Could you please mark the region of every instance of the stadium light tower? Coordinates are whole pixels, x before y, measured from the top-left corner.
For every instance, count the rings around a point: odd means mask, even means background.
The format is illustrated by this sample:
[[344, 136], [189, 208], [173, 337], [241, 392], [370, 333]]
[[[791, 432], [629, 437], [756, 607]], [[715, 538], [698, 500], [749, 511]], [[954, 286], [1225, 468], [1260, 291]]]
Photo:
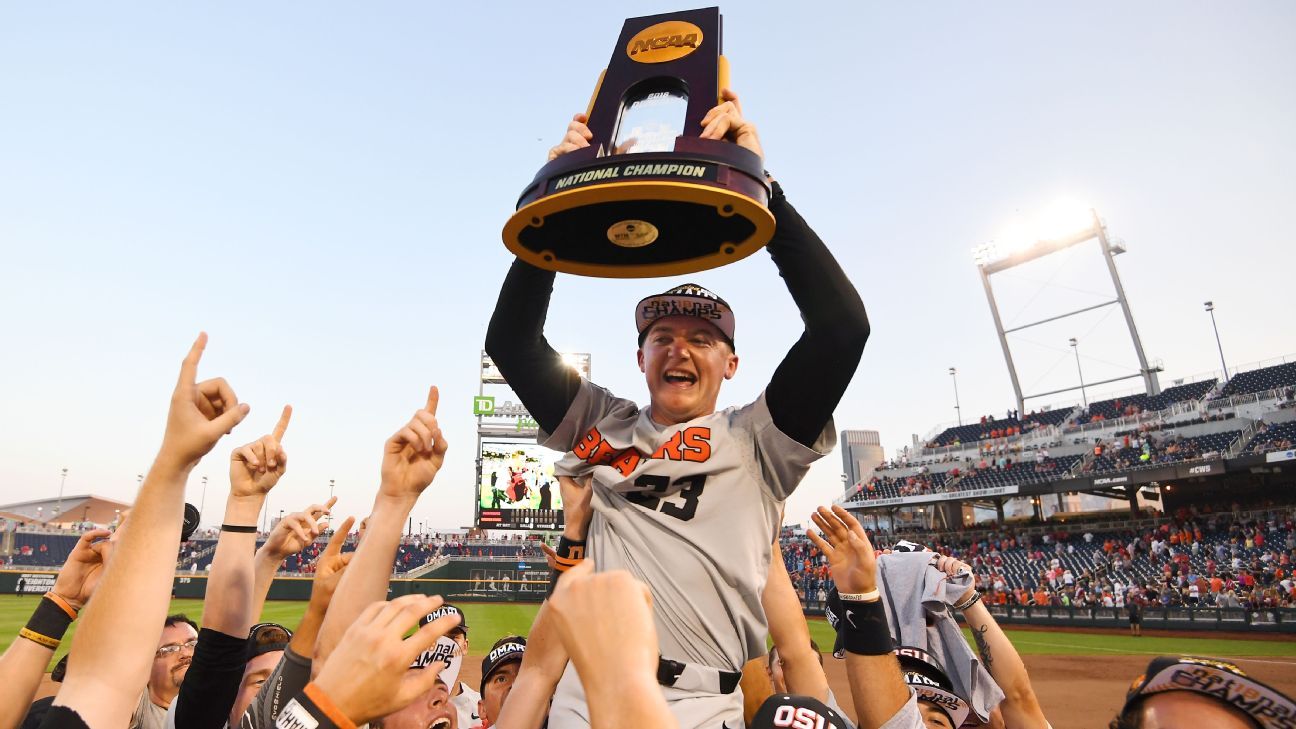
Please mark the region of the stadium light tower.
[[1213, 301], [1206, 301], [1204, 304], [1205, 309], [1210, 315], [1219, 353], [1221, 358], [1221, 363], [1223, 370], [1225, 381], [1229, 378], [1226, 362], [1222, 348], [1214, 314], [1214, 308]]
[[61, 477], [59, 494], [55, 509], [55, 515], [60, 516], [62, 512], [62, 503], [66, 478], [68, 472], [68, 468], [61, 468]]
[[[1113, 257], [1126, 251], [1123, 241], [1110, 239], [1105, 226], [1095, 210], [1074, 202], [1059, 201], [1044, 212], [1040, 225], [1034, 227], [1019, 225], [999, 242], [989, 242], [976, 247], [973, 252], [1011, 379], [1019, 411], [1025, 410], [1025, 401], [1074, 390], [1083, 388], [1069, 387], [1042, 393], [1027, 394], [1023, 393], [1007, 337], [1010, 333], [1113, 305], [1121, 308], [1139, 364], [1139, 373], [1112, 378], [1088, 384], [1094, 386], [1135, 378], [1142, 378], [1148, 395], [1156, 395], [1161, 392], [1157, 374], [1161, 368], [1149, 365]], [[1115, 294], [1113, 299], [1007, 329], [1003, 325], [991, 282], [992, 275], [1095, 239], [1106, 265]]]
[[958, 419], [959, 426], [963, 425], [961, 417], [961, 410], [957, 385], [957, 371], [955, 367], [949, 367], [949, 373], [952, 378], [955, 398], [955, 407]]
[[207, 487], [208, 477], [205, 475], [201, 477], [202, 487], [199, 511], [200, 515], [204, 513], [205, 505], [205, 494]]
[[1083, 405], [1087, 410], [1088, 406], [1080, 360], [1078, 354], [1078, 344], [1076, 338], [1070, 338], [1069, 343], [1075, 355], [1079, 379]]

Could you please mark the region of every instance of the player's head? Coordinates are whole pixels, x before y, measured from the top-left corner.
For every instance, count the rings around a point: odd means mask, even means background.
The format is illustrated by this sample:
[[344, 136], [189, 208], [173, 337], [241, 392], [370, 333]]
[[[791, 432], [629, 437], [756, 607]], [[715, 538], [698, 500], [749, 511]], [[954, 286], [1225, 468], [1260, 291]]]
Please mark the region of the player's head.
[[[459, 607], [448, 604], [444, 604], [419, 620], [420, 627], [434, 621], [442, 616], [457, 616], [460, 623], [445, 635], [455, 641], [459, 648], [459, 655], [466, 655], [469, 647], [468, 634], [468, 626], [466, 616]], [[453, 685], [451, 689], [453, 694]]]
[[174, 697], [186, 675], [194, 654], [194, 644], [197, 638], [197, 628], [193, 621], [181, 613], [166, 617], [150, 672], [148, 687], [150, 692], [159, 697]]
[[[438, 678], [432, 688], [417, 697], [413, 702], [396, 712], [369, 723], [370, 729], [457, 729], [458, 715], [451, 701], [450, 692], [446, 684]], [[419, 668], [412, 668], [408, 670], [424, 670]]]
[[[785, 693], [787, 689], [786, 682], [783, 671], [783, 660], [776, 646], [772, 646], [769, 651], [766, 669], [772, 686], [775, 693]], [[812, 649], [819, 659], [821, 667], [823, 663], [823, 656], [818, 643], [811, 639], [810, 644]]]
[[1169, 727], [1202, 726], [1223, 729], [1252, 729], [1279, 725], [1271, 722], [1277, 717], [1296, 718], [1296, 701], [1268, 686], [1251, 678], [1236, 665], [1216, 659], [1174, 656], [1162, 656], [1152, 660], [1143, 674], [1132, 683], [1121, 712], [1108, 726], [1112, 729], [1165, 729]]
[[487, 727], [498, 720], [501, 709], [513, 685], [526, 649], [526, 637], [514, 635], [504, 637], [498, 640], [483, 660], [480, 693], [482, 698], [479, 704], [478, 713]]
[[749, 729], [773, 729], [777, 727], [823, 727], [823, 729], [844, 729], [850, 725], [846, 720], [822, 702], [812, 697], [791, 695], [777, 692], [764, 701], [749, 725]]
[[734, 315], [728, 304], [714, 293], [694, 284], [685, 284], [639, 301], [635, 315], [639, 339], [638, 364], [645, 375], [649, 390], [653, 417], [659, 422], [679, 423], [714, 412], [721, 384], [736, 373], [738, 361], [734, 346]]
[[967, 718], [970, 712], [970, 706], [966, 700], [954, 693], [952, 683], [933, 656], [918, 648], [900, 647], [895, 652], [900, 665], [904, 681], [917, 696], [919, 709], [925, 726], [929, 729], [957, 729]]
[[291, 638], [291, 632], [283, 626], [273, 623], [260, 623], [251, 628], [247, 642], [247, 660], [237, 696], [229, 714], [229, 723], [231, 727], [239, 725], [241, 717], [251, 704], [262, 685], [268, 678], [279, 662]]

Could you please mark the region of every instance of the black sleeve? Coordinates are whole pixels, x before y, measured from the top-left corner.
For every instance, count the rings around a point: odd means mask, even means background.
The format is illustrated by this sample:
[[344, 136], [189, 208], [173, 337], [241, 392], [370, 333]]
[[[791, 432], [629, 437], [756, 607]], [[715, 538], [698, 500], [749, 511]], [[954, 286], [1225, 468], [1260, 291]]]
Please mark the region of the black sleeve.
[[579, 374], [563, 363], [559, 354], [549, 344], [542, 333], [555, 275], [516, 258], [504, 281], [487, 333], [485, 348], [505, 379], [543, 431], [552, 432], [558, 428], [577, 394], [581, 383]]
[[247, 637], [236, 637], [203, 627], [199, 633], [192, 661], [176, 699], [175, 726], [185, 729], [222, 729], [228, 721], [229, 713], [235, 702], [246, 663]]
[[857, 367], [870, 332], [869, 322], [860, 296], [826, 246], [785, 198], [780, 186], [774, 182], [770, 208], [776, 219], [776, 231], [767, 248], [803, 318], [805, 330], [777, 368], [766, 390], [766, 400], [773, 422], [780, 431], [805, 446], [811, 447], [832, 415]]
[[88, 725], [74, 709], [66, 706], [51, 706], [40, 725], [41, 729], [89, 729]]

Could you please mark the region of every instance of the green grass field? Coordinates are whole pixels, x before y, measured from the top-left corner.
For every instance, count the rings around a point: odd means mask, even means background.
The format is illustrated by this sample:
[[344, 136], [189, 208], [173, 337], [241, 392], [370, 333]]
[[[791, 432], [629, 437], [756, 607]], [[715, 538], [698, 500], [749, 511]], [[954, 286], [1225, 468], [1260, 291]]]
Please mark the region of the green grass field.
[[[1229, 658], [1246, 657], [1296, 657], [1296, 641], [1287, 635], [1252, 639], [1187, 638], [1147, 636], [1137, 639], [1128, 636], [1031, 630], [1009, 630], [1007, 633], [1021, 654], [1060, 655], [1139, 655], [1185, 653]], [[460, 604], [468, 620], [473, 654], [487, 648], [498, 638], [508, 634], [526, 634], [539, 606], [534, 604], [469, 604]], [[0, 596], [0, 649], [7, 648], [36, 605], [37, 596]], [[268, 602], [260, 619], [295, 627], [305, 608], [306, 602]], [[811, 635], [824, 651], [830, 650], [833, 640], [830, 628], [823, 619], [810, 619]], [[196, 621], [201, 620], [202, 600], [174, 600], [170, 611], [184, 613]], [[75, 623], [54, 659], [65, 653], [76, 628]]]

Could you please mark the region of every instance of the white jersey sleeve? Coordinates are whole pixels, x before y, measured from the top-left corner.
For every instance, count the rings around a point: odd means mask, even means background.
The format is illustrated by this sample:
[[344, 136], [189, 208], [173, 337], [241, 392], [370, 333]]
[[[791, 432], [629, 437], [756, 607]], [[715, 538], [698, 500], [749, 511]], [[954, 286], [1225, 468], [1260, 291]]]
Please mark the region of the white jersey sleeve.
[[827, 422], [812, 447], [807, 447], [783, 433], [774, 423], [767, 404], [764, 392], [755, 401], [737, 412], [734, 421], [736, 427], [749, 433], [753, 447], [751, 461], [755, 480], [767, 488], [776, 499], [783, 500], [790, 496], [806, 474], [811, 464], [832, 451], [836, 444], [836, 433], [833, 419]]

